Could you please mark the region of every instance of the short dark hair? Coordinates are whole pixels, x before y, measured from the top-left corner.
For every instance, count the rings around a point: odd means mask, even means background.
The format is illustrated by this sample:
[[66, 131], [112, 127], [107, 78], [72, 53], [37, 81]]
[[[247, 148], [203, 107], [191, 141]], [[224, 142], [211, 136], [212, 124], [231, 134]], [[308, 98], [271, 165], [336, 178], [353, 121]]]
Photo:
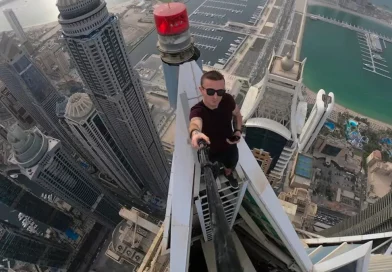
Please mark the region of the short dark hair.
[[203, 83], [204, 79], [208, 79], [210, 80], [217, 81], [224, 80], [224, 77], [220, 72], [213, 70], [206, 72], [202, 75], [200, 84], [203, 86]]

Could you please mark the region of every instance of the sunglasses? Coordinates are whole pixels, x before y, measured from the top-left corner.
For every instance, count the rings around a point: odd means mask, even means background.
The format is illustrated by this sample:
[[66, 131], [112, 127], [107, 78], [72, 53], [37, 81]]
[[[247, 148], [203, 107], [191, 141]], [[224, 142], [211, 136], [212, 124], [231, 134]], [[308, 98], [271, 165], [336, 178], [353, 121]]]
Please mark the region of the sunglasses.
[[217, 96], [223, 96], [226, 92], [226, 90], [225, 89], [221, 89], [217, 90], [209, 88], [206, 89], [207, 88], [201, 87], [206, 90], [207, 95], [210, 96], [214, 96], [216, 92]]

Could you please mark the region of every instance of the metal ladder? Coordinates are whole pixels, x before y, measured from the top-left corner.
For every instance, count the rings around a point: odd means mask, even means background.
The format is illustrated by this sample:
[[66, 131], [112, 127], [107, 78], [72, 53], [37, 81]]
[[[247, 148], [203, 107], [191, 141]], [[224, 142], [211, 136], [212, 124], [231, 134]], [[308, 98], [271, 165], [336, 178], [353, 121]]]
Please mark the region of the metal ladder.
[[[235, 189], [231, 188], [227, 180], [224, 176], [219, 176], [216, 181], [225, 216], [231, 230], [233, 226], [239, 210], [243, 198], [247, 188], [248, 182], [243, 175], [237, 174], [241, 171], [241, 174], [243, 174], [242, 170], [238, 170], [234, 174], [237, 179], [239, 184], [239, 188]], [[212, 241], [212, 236], [211, 219], [205, 185], [205, 181], [201, 185], [200, 191], [198, 196], [195, 201], [195, 207], [196, 207], [204, 238], [205, 241]], [[202, 180], [204, 180], [204, 176], [202, 176]]]
[[216, 165], [211, 163], [208, 158], [208, 148], [206, 142], [200, 140], [199, 144], [200, 148], [199, 156], [201, 168], [204, 172], [201, 176], [201, 182], [203, 179], [205, 189], [199, 190], [199, 195], [195, 201], [195, 203], [204, 237], [206, 241], [212, 241], [214, 245], [216, 265], [218, 272], [239, 272], [243, 271], [230, 232], [240, 206], [246, 187], [242, 181], [238, 189], [232, 189], [227, 182], [220, 182], [216, 183], [213, 172], [217, 172]]

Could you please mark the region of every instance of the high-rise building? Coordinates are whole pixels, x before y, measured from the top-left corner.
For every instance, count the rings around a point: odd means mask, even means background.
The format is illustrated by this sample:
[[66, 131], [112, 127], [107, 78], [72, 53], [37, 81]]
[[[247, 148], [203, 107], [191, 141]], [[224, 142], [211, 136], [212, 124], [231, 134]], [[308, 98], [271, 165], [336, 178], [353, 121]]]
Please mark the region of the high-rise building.
[[119, 222], [120, 218], [118, 214], [120, 207], [117, 201], [98, 184], [91, 176], [86, 173], [64, 149], [60, 141], [44, 135], [36, 128], [29, 131], [23, 131], [19, 126], [15, 125], [9, 129], [8, 136], [8, 140], [13, 147], [12, 162], [20, 167], [22, 173], [31, 180], [37, 183], [50, 192], [56, 195], [85, 214], [90, 216], [106, 226], [112, 226]]
[[5, 16], [11, 27], [15, 33], [18, 39], [22, 42], [24, 42], [28, 40], [26, 35], [18, 19], [12, 9], [4, 9], [3, 12]]
[[7, 110], [18, 122], [21, 127], [25, 129], [29, 129], [35, 126], [36, 126], [36, 124], [34, 120], [30, 115], [10, 92], [6, 86], [0, 81], [0, 102]]
[[64, 145], [70, 153], [76, 153], [83, 158], [83, 153], [77, 152], [74, 148], [73, 138], [70, 138], [58, 121], [56, 113], [56, 102], [62, 97], [59, 93], [31, 58], [24, 53], [7, 35], [3, 34], [0, 44], [0, 78], [8, 89], [8, 90], [31, 116], [43, 129], [46, 134], [61, 140]]
[[169, 176], [169, 167], [148, 107], [140, 80], [137, 74], [132, 68], [126, 49], [123, 36], [120, 29], [118, 17], [108, 12], [105, 0], [84, 0], [78, 1], [58, 0], [57, 5], [60, 12], [59, 21], [62, 27], [63, 36], [71, 58], [87, 88], [88, 93], [106, 128], [110, 131], [114, 141], [123, 153], [125, 159], [135, 173], [132, 178], [134, 184], [142, 184], [144, 188], [159, 196], [167, 195]]
[[67, 265], [68, 259], [71, 253], [71, 248], [63, 244], [60, 244], [54, 241], [48, 240], [21, 230], [4, 221], [0, 221], [0, 256], [3, 258], [7, 258], [47, 267], [63, 268]]
[[73, 139], [73, 147], [76, 151], [79, 154], [83, 154], [83, 158], [84, 158], [91, 164], [87, 164], [84, 162], [79, 160], [80, 165], [84, 168], [88, 170], [89, 173], [95, 173], [97, 172], [96, 167], [96, 163], [97, 163], [94, 157], [86, 150], [84, 148], [81, 142], [77, 139], [76, 140], [74, 136], [71, 129], [66, 121], [65, 117], [67, 104], [68, 104], [68, 97], [63, 96], [59, 97], [56, 103], [56, 116], [57, 114], [59, 124], [62, 126], [64, 132], [67, 133], [67, 137], [70, 139]]
[[324, 90], [320, 90], [317, 95], [315, 103], [309, 116], [305, 124], [301, 134], [299, 138], [298, 146], [300, 152], [308, 152], [314, 141], [318, 135], [332, 111], [334, 106], [334, 94], [330, 92], [327, 96]]
[[318, 233], [323, 236], [330, 237], [356, 235], [374, 234], [379, 233], [392, 231], [392, 218], [391, 214], [392, 192], [390, 192], [367, 208], [356, 215], [348, 218], [330, 228], [324, 230]]
[[305, 121], [306, 113], [306, 103], [302, 92], [304, 88], [302, 78], [305, 61], [302, 62], [294, 61], [289, 53], [285, 57], [277, 56], [273, 56], [265, 76], [261, 82], [250, 88], [242, 106], [241, 110], [246, 128], [246, 134], [245, 139], [251, 150], [255, 148], [262, 149], [270, 154], [273, 159], [270, 166], [269, 174], [269, 179], [274, 188], [280, 187], [281, 181], [288, 163], [297, 148], [298, 139], [298, 135], [301, 131]]
[[76, 93], [71, 96], [68, 101], [65, 112], [65, 120], [73, 134], [82, 144], [85, 149], [95, 158], [97, 165], [101, 171], [109, 175], [113, 181], [112, 186], [126, 191], [136, 196], [140, 196], [143, 188], [143, 183], [138, 183], [140, 179], [134, 179], [135, 173], [131, 164], [125, 157], [123, 151], [114, 140], [110, 131], [105, 125], [102, 119], [96, 110], [91, 100], [87, 94], [81, 93]]
[[63, 212], [56, 209], [23, 188], [4, 176], [0, 174], [0, 202], [19, 212], [31, 217], [33, 219], [45, 224], [58, 230], [64, 232], [70, 228], [72, 223], [72, 217], [68, 215]]
[[13, 10], [11, 9], [4, 9], [3, 12], [6, 18], [14, 32], [15, 32], [16, 36], [20, 41], [22, 46], [25, 48], [28, 53], [32, 53], [33, 49], [33, 48], [28, 39], [26, 34], [23, 29], [20, 23]]

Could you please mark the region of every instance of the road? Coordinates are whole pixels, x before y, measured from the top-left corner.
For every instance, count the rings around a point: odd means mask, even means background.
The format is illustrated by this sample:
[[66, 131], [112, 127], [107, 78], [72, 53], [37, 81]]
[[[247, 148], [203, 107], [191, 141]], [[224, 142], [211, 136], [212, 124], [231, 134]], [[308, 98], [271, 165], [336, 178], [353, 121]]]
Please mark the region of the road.
[[255, 66], [255, 67], [251, 74], [250, 82], [254, 84], [262, 80], [268, 67], [270, 58], [272, 57], [273, 49], [277, 50], [283, 39], [285, 31], [288, 27], [290, 22], [291, 14], [293, 11], [294, 0], [289, 0], [284, 3], [283, 11], [280, 16], [278, 20], [275, 24], [273, 32], [270, 39], [268, 40], [264, 50], [261, 54], [262, 54], [259, 60], [259, 64]]
[[333, 226], [340, 222], [346, 218], [348, 218], [344, 215], [339, 213], [319, 206], [317, 212], [315, 219], [315, 221], [323, 223], [328, 225]]

